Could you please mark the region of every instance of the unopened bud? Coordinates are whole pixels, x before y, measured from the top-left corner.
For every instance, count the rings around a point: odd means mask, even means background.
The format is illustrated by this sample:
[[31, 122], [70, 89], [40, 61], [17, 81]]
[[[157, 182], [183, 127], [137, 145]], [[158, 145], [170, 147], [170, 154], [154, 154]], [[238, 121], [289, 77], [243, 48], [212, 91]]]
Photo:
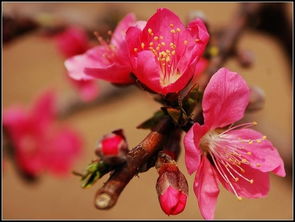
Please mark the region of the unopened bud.
[[126, 159], [126, 155], [128, 151], [128, 146], [125, 137], [123, 133], [123, 130], [119, 129], [121, 130], [116, 130], [111, 133], [106, 135], [99, 141], [98, 146], [95, 151], [96, 155], [100, 157], [104, 162], [111, 165], [115, 165], [123, 163]]
[[160, 204], [163, 211], [168, 215], [175, 215], [180, 213], [185, 209], [188, 193], [188, 185], [186, 179], [183, 174], [179, 170], [175, 163], [165, 163], [158, 171], [160, 175], [157, 181], [156, 187]]

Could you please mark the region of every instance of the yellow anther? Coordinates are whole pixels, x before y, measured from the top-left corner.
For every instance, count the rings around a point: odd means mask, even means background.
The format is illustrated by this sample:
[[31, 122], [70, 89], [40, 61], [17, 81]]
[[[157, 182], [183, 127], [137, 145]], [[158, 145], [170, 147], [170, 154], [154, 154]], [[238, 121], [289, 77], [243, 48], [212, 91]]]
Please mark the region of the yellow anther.
[[266, 136], [264, 136], [263, 135], [262, 140], [264, 140], [268, 137]]
[[195, 42], [199, 42], [201, 40], [199, 39], [195, 39]]
[[257, 125], [258, 123], [255, 121], [252, 122], [253, 125]]
[[237, 177], [233, 179], [237, 182], [239, 181], [239, 178], [238, 179]]
[[153, 51], [153, 47], [149, 47], [149, 49]]
[[160, 37], [160, 40], [162, 40], [164, 39], [164, 37], [160, 35], [159, 39]]
[[150, 42], [149, 45], [152, 46], [155, 44], [152, 42]]
[[260, 167], [262, 165], [258, 163], [257, 162], [256, 167]]
[[238, 196], [237, 195], [238, 200], [242, 200], [242, 197]]
[[164, 46], [166, 45], [165, 42], [161, 42], [161, 45]]
[[166, 58], [166, 62], [169, 62], [170, 60], [170, 56], [167, 56]]
[[138, 50], [138, 48], [134, 48], [134, 52], [137, 52]]
[[174, 24], [172, 24], [168, 25], [172, 28], [174, 27]]
[[171, 53], [173, 55], [177, 54], [176, 53], [174, 49]]
[[154, 40], [158, 40], [160, 38], [158, 36], [154, 36]]
[[160, 49], [159, 45], [158, 47], [157, 45], [156, 50], [159, 51]]
[[249, 183], [253, 184], [254, 182], [254, 180], [252, 179], [248, 181], [250, 182]]
[[167, 48], [166, 53], [170, 54], [170, 49], [169, 51]]
[[148, 28], [148, 33], [151, 34], [152, 33], [152, 29], [150, 28]]
[[257, 144], [258, 143], [261, 143], [263, 141], [260, 139], [256, 139]]
[[180, 28], [177, 28], [176, 30], [177, 32], [181, 32]]
[[145, 46], [146, 45], [142, 42], [141, 44], [141, 48], [144, 48]]
[[184, 45], [187, 45], [188, 44], [188, 40], [184, 40]]
[[245, 159], [242, 159], [242, 163], [247, 163], [249, 162]]
[[214, 46], [210, 48], [209, 51], [212, 56], [217, 56], [219, 52], [219, 49], [216, 47]]
[[247, 143], [250, 144], [254, 143], [253, 142], [253, 140], [251, 140]]
[[172, 33], [175, 34], [177, 32], [173, 29], [169, 31]]
[[252, 153], [251, 152], [247, 152], [247, 155], [251, 155]]

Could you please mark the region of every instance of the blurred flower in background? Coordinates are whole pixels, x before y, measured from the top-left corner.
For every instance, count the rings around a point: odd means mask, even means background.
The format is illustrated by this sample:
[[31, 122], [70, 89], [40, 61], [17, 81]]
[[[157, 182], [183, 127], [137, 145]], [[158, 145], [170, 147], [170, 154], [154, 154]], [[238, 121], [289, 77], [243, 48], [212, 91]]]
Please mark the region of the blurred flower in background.
[[30, 177], [38, 177], [46, 171], [56, 175], [63, 176], [69, 173], [75, 161], [81, 153], [82, 141], [78, 133], [66, 126], [57, 124], [56, 113], [56, 98], [54, 92], [48, 91], [41, 95], [30, 110], [26, 110], [20, 106], [14, 106], [5, 110], [3, 116], [3, 124], [8, 135], [11, 140], [11, 144], [10, 148], [15, 161], [21, 172]]

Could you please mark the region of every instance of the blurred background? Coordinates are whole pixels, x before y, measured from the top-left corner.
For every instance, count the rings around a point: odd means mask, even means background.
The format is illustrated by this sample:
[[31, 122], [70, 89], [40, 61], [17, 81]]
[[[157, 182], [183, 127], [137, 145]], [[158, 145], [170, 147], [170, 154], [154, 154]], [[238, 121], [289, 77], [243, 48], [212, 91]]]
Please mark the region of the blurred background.
[[[256, 200], [244, 199], [240, 201], [233, 195], [222, 188], [218, 201], [215, 215], [216, 219], [293, 219], [292, 162], [292, 104], [291, 99], [292, 87], [292, 72], [290, 60], [278, 41], [272, 36], [251, 30], [246, 30], [238, 44], [240, 48], [249, 50], [255, 55], [255, 61], [252, 67], [248, 69], [243, 68], [233, 59], [228, 61], [224, 66], [241, 74], [251, 86], [260, 86], [264, 91], [266, 98], [264, 109], [246, 115], [247, 120], [258, 121], [257, 129], [265, 134], [278, 149], [285, 162], [288, 175], [284, 178], [270, 175], [271, 188], [268, 197]], [[73, 175], [63, 178], [45, 175], [35, 184], [30, 184], [21, 179], [10, 161], [6, 161], [2, 181], [3, 188], [2, 205], [4, 219], [201, 219], [197, 204], [192, 187], [194, 176], [189, 176], [184, 165], [184, 152], [181, 152], [178, 165], [187, 178], [189, 185], [189, 198], [185, 210], [177, 216], [166, 216], [160, 208], [155, 188], [156, 181], [158, 174], [154, 168], [133, 178], [121, 195], [115, 207], [109, 210], [103, 211], [96, 210], [93, 204], [95, 191], [107, 180], [108, 175], [104, 176], [92, 187], [88, 189], [81, 189], [79, 178]], [[58, 52], [54, 43], [34, 34], [28, 34], [3, 47], [3, 105], [4, 109], [15, 103], [29, 105], [44, 89], [51, 88], [55, 89], [61, 97], [66, 97], [72, 94], [72, 89], [65, 76], [64, 59]], [[239, 3], [145, 3], [9, 3], [3, 3], [3, 13], [22, 13], [26, 15], [32, 15], [41, 11], [52, 13], [62, 19], [66, 19], [71, 22], [91, 27], [108, 22], [108, 15], [122, 17], [129, 12], [134, 12], [138, 19], [147, 19], [155, 12], [157, 8], [164, 7], [173, 11], [185, 22], [191, 10], [201, 10], [206, 17], [211, 30], [217, 29], [230, 23], [239, 6]], [[137, 144], [147, 135], [149, 131], [136, 129], [137, 125], [151, 116], [160, 107], [148, 93], [136, 90], [92, 108], [72, 115], [63, 121], [79, 131], [84, 138], [83, 154], [73, 169], [80, 172], [95, 157], [94, 150], [97, 140], [105, 134], [119, 128], [123, 128], [128, 139], [129, 147], [133, 147]], [[290, 19], [293, 18], [292, 3], [287, 3], [287, 13]], [[102, 91], [110, 87], [110, 84], [100, 81]]]

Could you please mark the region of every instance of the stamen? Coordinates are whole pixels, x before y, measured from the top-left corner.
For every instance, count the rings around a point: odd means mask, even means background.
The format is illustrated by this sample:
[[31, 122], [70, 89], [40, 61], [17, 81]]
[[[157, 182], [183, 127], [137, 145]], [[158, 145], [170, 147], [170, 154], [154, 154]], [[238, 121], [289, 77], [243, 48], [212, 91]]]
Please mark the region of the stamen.
[[138, 50], [138, 48], [134, 48], [134, 52], [137, 52]]
[[[209, 152], [216, 167], [216, 168], [222, 177], [230, 186], [237, 198], [240, 200], [242, 199], [237, 193], [237, 192], [232, 184], [226, 175], [223, 171], [222, 168], [219, 170], [218, 168], [220, 167], [216, 164], [216, 163], [214, 155], [210, 152]], [[222, 172], [221, 174], [220, 170], [224, 173], [223, 174], [222, 176]]]
[[173, 29], [169, 31], [172, 33], [175, 34], [177, 32]]
[[172, 24], [168, 25], [172, 28], [174, 27], [174, 24]]

